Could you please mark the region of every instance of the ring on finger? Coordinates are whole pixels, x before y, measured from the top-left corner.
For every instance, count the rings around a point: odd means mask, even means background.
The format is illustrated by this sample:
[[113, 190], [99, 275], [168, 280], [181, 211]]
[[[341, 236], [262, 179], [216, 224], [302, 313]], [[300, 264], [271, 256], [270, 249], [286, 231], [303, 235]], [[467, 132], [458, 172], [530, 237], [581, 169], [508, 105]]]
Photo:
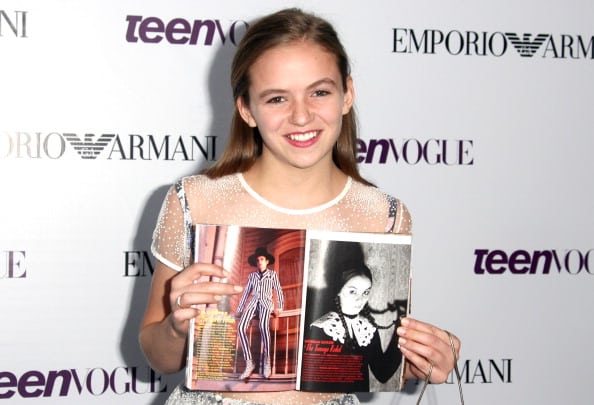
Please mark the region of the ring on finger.
[[176, 302], [177, 308], [182, 308], [181, 301], [182, 295], [184, 294], [181, 294], [177, 297]]

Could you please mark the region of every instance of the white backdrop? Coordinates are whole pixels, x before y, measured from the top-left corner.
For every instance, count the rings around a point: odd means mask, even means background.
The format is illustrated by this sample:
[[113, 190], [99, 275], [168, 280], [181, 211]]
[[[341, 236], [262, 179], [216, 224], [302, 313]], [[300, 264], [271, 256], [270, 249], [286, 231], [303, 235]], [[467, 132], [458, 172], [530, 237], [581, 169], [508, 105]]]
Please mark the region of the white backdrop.
[[[151, 374], [137, 346], [137, 332], [150, 282], [149, 243], [160, 205], [170, 183], [207, 165], [223, 150], [231, 107], [227, 65], [247, 22], [284, 6], [297, 5], [333, 21], [352, 59], [361, 131], [362, 170], [369, 179], [406, 202], [414, 218], [414, 253], [413, 316], [450, 328], [464, 341], [460, 364], [467, 404], [590, 404], [594, 398], [589, 389], [594, 355], [591, 349], [594, 258], [593, 123], [594, 3], [583, 1], [501, 1], [490, 4], [450, 0], [357, 2], [353, 1], [154, 1], [1, 1], [0, 12], [0, 399], [70, 403], [159, 404], [182, 377]], [[361, 397], [372, 404], [414, 404], [420, 388], [410, 383], [405, 393]], [[453, 404], [458, 400], [455, 384], [429, 387], [424, 404]], [[201, 30], [194, 45], [182, 27], [193, 27], [197, 19], [213, 25], [212, 44]], [[158, 32], [159, 20], [180, 30], [168, 36]]]

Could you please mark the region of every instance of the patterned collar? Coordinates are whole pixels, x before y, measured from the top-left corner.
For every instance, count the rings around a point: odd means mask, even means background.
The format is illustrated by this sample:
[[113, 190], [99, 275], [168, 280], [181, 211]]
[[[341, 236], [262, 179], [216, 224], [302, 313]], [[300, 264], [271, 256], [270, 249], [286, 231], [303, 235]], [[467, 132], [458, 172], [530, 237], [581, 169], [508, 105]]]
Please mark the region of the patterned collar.
[[[335, 341], [338, 341], [343, 344], [345, 343], [345, 339], [346, 331], [337, 312], [332, 311], [326, 314], [310, 325], [321, 329], [330, 337]], [[346, 319], [347, 324], [350, 324], [352, 330], [357, 343], [360, 346], [365, 346], [369, 345], [376, 331], [376, 328], [366, 317], [358, 316], [352, 319]]]

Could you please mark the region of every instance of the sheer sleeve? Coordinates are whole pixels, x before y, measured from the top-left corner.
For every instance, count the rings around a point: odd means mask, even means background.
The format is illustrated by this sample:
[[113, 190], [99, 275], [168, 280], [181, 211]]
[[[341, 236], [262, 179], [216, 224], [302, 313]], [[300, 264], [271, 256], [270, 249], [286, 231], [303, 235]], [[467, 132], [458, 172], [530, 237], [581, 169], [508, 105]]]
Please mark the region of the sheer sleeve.
[[186, 246], [187, 238], [186, 234], [187, 230], [184, 212], [183, 201], [180, 197], [179, 186], [177, 187], [171, 187], [167, 194], [162, 206], [153, 235], [151, 250], [156, 259], [174, 270], [181, 271], [187, 264], [187, 251]]
[[386, 227], [386, 232], [390, 232], [400, 234], [411, 234], [412, 230], [412, 221], [410, 213], [407, 208], [406, 205], [399, 200], [393, 197], [388, 195], [389, 210], [388, 223]]

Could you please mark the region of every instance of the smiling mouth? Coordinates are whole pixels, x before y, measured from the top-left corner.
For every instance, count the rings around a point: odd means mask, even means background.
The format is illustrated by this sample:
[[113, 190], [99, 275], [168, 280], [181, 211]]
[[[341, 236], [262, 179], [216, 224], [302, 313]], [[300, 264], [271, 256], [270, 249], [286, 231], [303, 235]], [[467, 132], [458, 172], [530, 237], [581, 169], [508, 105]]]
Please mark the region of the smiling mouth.
[[319, 135], [319, 131], [309, 131], [311, 132], [307, 132], [299, 134], [290, 134], [286, 136], [291, 140], [295, 142], [305, 142], [309, 141], [313, 139]]

